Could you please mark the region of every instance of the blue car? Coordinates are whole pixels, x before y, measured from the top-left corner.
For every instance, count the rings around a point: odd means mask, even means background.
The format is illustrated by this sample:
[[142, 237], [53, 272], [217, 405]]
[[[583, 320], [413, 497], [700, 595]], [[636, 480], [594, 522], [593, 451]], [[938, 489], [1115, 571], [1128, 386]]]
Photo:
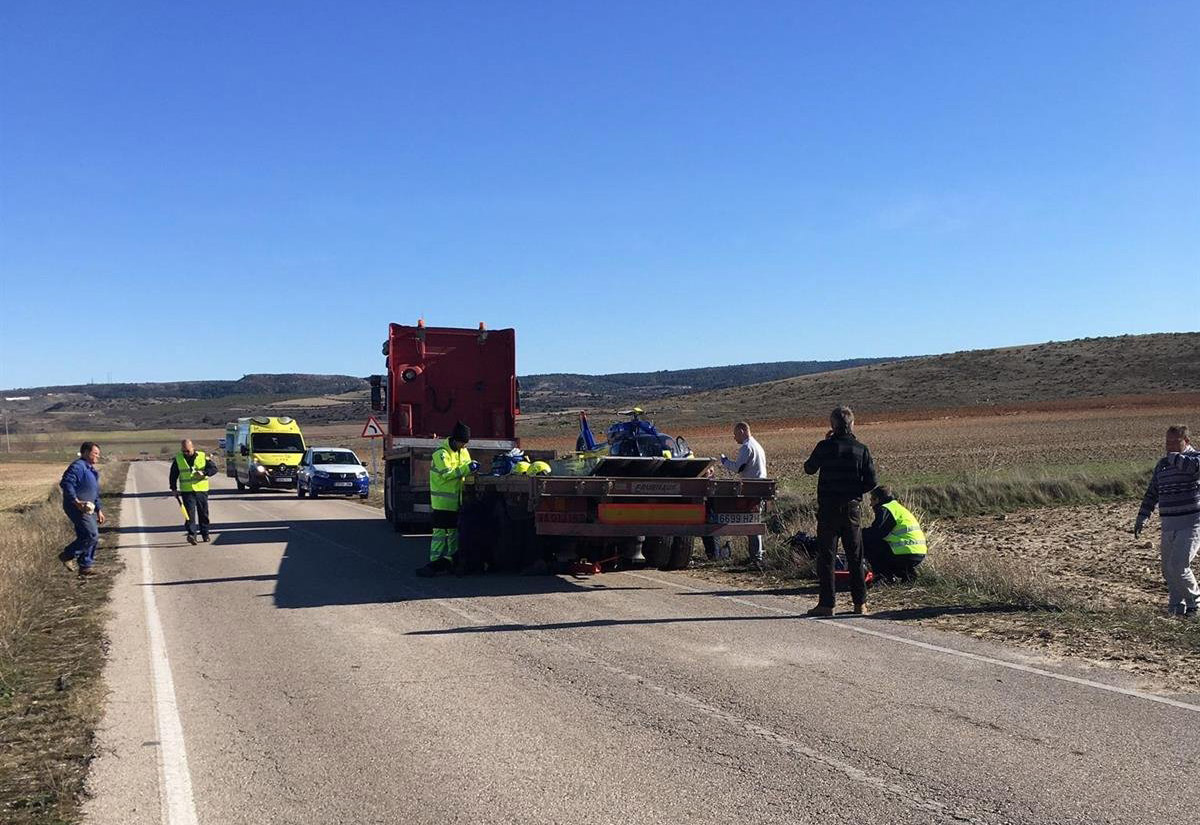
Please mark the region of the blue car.
[[321, 495], [359, 496], [363, 500], [369, 496], [370, 475], [356, 454], [349, 449], [330, 447], [311, 447], [306, 450], [299, 466], [297, 477], [297, 497], [317, 498]]

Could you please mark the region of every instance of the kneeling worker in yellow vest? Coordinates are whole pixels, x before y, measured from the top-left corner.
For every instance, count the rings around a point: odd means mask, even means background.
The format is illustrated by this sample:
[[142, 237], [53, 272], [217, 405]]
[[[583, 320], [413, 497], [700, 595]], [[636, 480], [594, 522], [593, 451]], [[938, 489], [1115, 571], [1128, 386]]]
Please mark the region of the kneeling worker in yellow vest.
[[195, 449], [190, 439], [183, 439], [181, 443], [181, 449], [173, 458], [169, 477], [169, 489], [184, 509], [188, 542], [193, 545], [197, 544], [197, 526], [201, 541], [209, 542], [209, 509], [208, 502], [209, 478], [217, 473], [216, 463], [209, 460], [204, 452]]
[[470, 438], [469, 428], [460, 420], [455, 426], [449, 438], [433, 453], [430, 470], [430, 486], [432, 517], [432, 533], [429, 563], [416, 571], [417, 575], [427, 577], [450, 572], [453, 568], [453, 558], [458, 549], [458, 516], [464, 479], [478, 470], [479, 464], [472, 460], [466, 446]]
[[897, 501], [889, 488], [885, 486], [878, 486], [871, 493], [871, 502], [875, 512], [875, 520], [871, 526], [863, 529], [864, 555], [876, 576], [886, 579], [910, 580], [927, 554], [926, 538], [917, 518]]

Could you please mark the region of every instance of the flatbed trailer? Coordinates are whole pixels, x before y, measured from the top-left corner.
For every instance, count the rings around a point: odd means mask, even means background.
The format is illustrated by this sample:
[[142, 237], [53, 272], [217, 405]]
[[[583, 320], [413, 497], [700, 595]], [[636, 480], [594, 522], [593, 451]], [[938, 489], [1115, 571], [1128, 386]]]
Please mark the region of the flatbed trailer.
[[690, 562], [696, 538], [765, 535], [767, 505], [775, 499], [776, 481], [768, 479], [604, 477], [596, 476], [478, 476], [465, 484], [463, 510], [470, 525], [464, 546], [475, 540], [498, 566], [512, 568], [539, 562], [574, 565], [575, 572], [594, 572], [621, 567], [651, 566], [666, 569], [685, 568]]

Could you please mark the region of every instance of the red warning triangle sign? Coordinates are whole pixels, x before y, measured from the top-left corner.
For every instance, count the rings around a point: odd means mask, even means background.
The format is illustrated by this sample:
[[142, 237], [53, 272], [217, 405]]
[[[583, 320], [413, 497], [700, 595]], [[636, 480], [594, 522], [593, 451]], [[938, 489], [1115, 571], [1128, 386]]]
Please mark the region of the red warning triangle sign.
[[375, 417], [371, 415], [365, 425], [361, 437], [366, 438], [375, 438], [384, 436], [384, 432]]

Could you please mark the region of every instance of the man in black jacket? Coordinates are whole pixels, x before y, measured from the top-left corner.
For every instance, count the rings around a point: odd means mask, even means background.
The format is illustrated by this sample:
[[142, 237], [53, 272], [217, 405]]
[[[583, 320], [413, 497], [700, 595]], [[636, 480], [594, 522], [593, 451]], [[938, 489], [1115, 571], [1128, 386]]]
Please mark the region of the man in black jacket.
[[840, 537], [845, 553], [855, 614], [865, 614], [866, 588], [864, 577], [861, 520], [862, 495], [876, 487], [875, 467], [868, 448], [856, 439], [853, 433], [853, 412], [849, 407], [839, 406], [833, 410], [830, 417], [831, 429], [824, 440], [818, 444], [804, 466], [806, 474], [820, 473], [818, 481], [817, 568], [820, 591], [818, 604], [806, 613], [810, 616], [833, 616], [835, 601], [835, 563], [837, 542]]

